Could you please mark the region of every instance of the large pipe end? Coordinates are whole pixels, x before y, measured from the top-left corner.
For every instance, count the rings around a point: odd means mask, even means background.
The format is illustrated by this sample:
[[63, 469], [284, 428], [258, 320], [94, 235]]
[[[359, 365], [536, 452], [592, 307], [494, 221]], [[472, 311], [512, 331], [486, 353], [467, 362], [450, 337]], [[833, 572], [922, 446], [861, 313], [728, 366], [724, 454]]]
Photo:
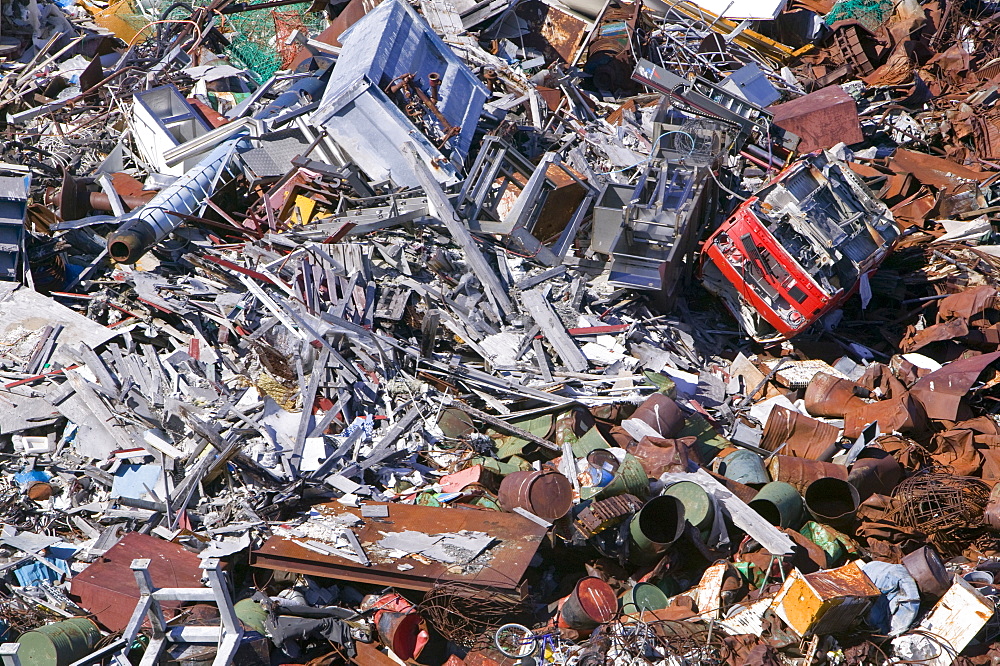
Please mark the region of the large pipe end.
[[107, 245], [108, 254], [115, 262], [125, 264], [133, 264], [141, 258], [158, 240], [155, 233], [146, 223], [133, 221], [124, 225], [108, 236]]

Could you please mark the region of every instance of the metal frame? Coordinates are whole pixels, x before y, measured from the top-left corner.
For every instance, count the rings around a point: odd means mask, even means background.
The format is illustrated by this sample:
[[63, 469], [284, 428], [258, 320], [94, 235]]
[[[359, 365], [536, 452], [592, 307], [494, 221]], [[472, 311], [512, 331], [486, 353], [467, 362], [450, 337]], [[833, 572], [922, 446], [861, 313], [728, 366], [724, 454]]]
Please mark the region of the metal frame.
[[[242, 625], [236, 614], [219, 558], [207, 558], [200, 566], [208, 579], [208, 588], [154, 588], [148, 569], [150, 559], [135, 559], [131, 564], [140, 592], [139, 602], [121, 638], [127, 642], [113, 660], [116, 666], [129, 666], [128, 653], [144, 622], [148, 618], [152, 628], [152, 638], [143, 655], [140, 666], [155, 666], [169, 643], [217, 643], [218, 647], [213, 666], [227, 666], [232, 663], [243, 635]], [[185, 626], [167, 627], [160, 601], [175, 601], [216, 603], [219, 609], [221, 624], [217, 626]]]

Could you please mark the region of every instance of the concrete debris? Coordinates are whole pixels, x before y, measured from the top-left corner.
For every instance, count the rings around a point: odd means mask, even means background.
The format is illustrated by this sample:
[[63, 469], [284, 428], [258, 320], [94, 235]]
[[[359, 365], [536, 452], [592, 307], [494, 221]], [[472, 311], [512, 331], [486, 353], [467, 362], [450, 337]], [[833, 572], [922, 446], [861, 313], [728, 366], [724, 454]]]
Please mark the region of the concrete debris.
[[996, 664], [1000, 654], [1000, 203], [1000, 6], [986, 2], [924, 1], [328, 0], [4, 0], [0, 8], [0, 664], [200, 664], [629, 665]]

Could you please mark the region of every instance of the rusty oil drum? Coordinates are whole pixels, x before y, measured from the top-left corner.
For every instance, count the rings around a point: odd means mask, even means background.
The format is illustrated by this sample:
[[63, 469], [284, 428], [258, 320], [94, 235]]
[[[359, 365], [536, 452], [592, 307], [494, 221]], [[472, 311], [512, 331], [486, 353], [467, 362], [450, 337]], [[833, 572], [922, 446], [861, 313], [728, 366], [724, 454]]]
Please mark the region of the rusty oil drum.
[[572, 485], [564, 475], [554, 470], [545, 470], [541, 471], [518, 471], [507, 475], [500, 484], [498, 496], [501, 507], [508, 512], [518, 507], [522, 508], [548, 521], [554, 521], [566, 515], [572, 506]]
[[580, 630], [592, 629], [613, 619], [619, 610], [619, 601], [613, 590], [605, 581], [595, 577], [583, 577], [576, 585], [572, 593], [561, 602], [559, 621], [559, 626]]

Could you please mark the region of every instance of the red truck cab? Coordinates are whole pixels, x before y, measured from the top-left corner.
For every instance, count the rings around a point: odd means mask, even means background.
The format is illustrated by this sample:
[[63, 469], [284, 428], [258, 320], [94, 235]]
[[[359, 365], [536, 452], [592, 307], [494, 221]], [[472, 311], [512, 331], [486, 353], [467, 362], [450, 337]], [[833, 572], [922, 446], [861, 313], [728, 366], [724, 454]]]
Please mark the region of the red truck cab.
[[814, 153], [790, 165], [765, 187], [739, 206], [729, 219], [707, 239], [703, 250], [702, 275], [707, 289], [720, 296], [752, 337], [765, 343], [790, 338], [804, 330], [829, 311], [842, 305], [859, 287], [863, 278], [876, 270], [901, 234], [890, 211], [846, 164], [827, 153]]

